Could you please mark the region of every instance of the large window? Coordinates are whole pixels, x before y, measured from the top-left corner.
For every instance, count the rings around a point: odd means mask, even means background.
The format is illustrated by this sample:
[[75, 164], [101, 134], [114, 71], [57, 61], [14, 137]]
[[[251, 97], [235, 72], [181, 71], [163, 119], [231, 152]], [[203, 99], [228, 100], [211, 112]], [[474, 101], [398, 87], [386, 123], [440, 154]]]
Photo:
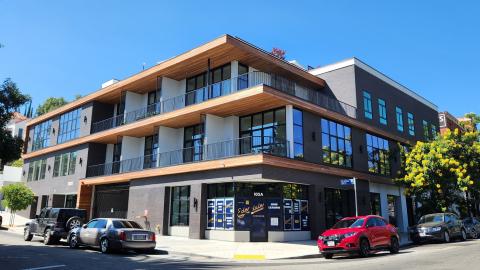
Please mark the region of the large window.
[[364, 114], [366, 118], [371, 119], [372, 119], [373, 114], [372, 111], [372, 102], [371, 95], [369, 92], [365, 91], [363, 91], [363, 96], [364, 110]]
[[293, 109], [293, 124], [294, 146], [294, 157], [298, 159], [303, 159], [304, 157], [303, 133], [303, 113], [302, 111], [297, 109]]
[[158, 155], [158, 134], [153, 135], [145, 137], [144, 158], [144, 168], [155, 168], [156, 166]]
[[424, 139], [426, 141], [430, 139], [429, 128], [429, 123], [427, 121], [423, 120], [422, 123]]
[[404, 130], [403, 113], [402, 109], [400, 107], [396, 107], [396, 114], [397, 130], [401, 132], [405, 131]]
[[382, 99], [378, 99], [379, 113], [379, 120], [381, 124], [386, 125], [387, 125], [387, 117], [386, 104], [384, 100]]
[[202, 160], [203, 152], [204, 130], [204, 125], [202, 124], [192, 126], [184, 128], [184, 162], [198, 161]]
[[50, 144], [50, 136], [52, 120], [48, 120], [37, 125], [34, 128], [33, 140], [32, 151], [38, 150], [49, 146]]
[[[270, 151], [274, 148], [280, 151], [286, 151], [286, 145], [284, 145], [286, 136], [285, 112], [285, 108], [276, 109], [246, 116], [240, 118], [240, 137], [243, 138], [241, 144], [241, 153], [259, 152]], [[284, 146], [282, 150], [282, 145]]]
[[235, 197], [234, 182], [228, 183], [212, 184], [208, 185], [207, 197], [207, 229], [233, 230], [234, 226], [234, 208], [235, 202], [234, 195]]
[[81, 108], [79, 108], [64, 114], [60, 116], [57, 143], [62, 143], [76, 138], [79, 136], [80, 126]]
[[177, 187], [172, 187], [171, 207], [170, 216], [170, 226], [189, 226], [189, 214], [190, 192], [190, 186], [179, 186]]
[[[231, 68], [230, 64], [228, 64], [223, 66], [216, 68], [210, 71], [210, 80], [207, 81], [207, 72], [191, 77], [187, 79], [186, 88], [186, 105], [196, 104], [215, 97], [221, 96], [231, 91], [231, 84], [229, 80], [231, 76]], [[208, 82], [211, 84], [206, 87]]]
[[44, 159], [35, 161], [29, 163], [29, 167], [28, 172], [27, 181], [35, 181], [45, 179], [46, 165], [47, 159]]
[[437, 129], [436, 125], [432, 124], [431, 125], [431, 133], [432, 139], [435, 139], [437, 136]]
[[332, 121], [325, 119], [321, 119], [322, 137], [322, 142], [323, 162], [335, 165], [347, 167], [352, 168], [352, 154], [351, 131], [350, 127], [345, 126]]
[[76, 152], [71, 152], [55, 156], [54, 162], [53, 177], [72, 175], [75, 173], [76, 160], [77, 154]]
[[325, 188], [325, 208], [326, 228], [330, 228], [337, 222], [341, 219], [345, 217], [351, 216], [354, 212], [354, 204], [351, 200], [352, 197], [351, 191], [346, 190], [329, 188]]
[[412, 136], [416, 135], [415, 134], [414, 116], [412, 113], [408, 113], [407, 115], [408, 125], [409, 134]]
[[75, 194], [69, 194], [71, 195], [66, 195], [65, 200], [65, 208], [75, 208], [76, 206], [77, 199], [77, 195]]
[[387, 176], [391, 174], [390, 161], [390, 157], [389, 144], [388, 140], [369, 134], [367, 134], [366, 137], [367, 142], [368, 164], [369, 171], [373, 173], [379, 173], [377, 174], [387, 175]]

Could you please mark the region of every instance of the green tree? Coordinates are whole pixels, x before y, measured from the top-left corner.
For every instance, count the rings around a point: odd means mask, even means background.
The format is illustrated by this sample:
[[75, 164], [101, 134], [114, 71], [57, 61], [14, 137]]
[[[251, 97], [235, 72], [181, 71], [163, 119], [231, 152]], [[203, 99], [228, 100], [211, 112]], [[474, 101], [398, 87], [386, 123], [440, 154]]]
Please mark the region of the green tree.
[[15, 183], [2, 187], [0, 190], [3, 194], [2, 205], [10, 210], [11, 215], [10, 216], [9, 225], [13, 227], [15, 216], [16, 211], [24, 210], [30, 205], [31, 205], [34, 199], [34, 194], [31, 189], [26, 186], [25, 184], [21, 183]]
[[465, 113], [465, 118], [468, 118], [472, 121], [470, 122], [472, 123], [468, 124], [461, 122], [462, 126], [467, 130], [469, 131], [473, 131], [477, 129], [477, 128], [480, 123], [480, 115], [476, 115], [478, 114], [471, 112], [466, 114]]
[[21, 150], [23, 145], [23, 141], [21, 138], [13, 137], [10, 132], [6, 130], [6, 125], [11, 119], [15, 111], [18, 111], [18, 108], [30, 100], [30, 97], [21, 93], [16, 84], [9, 79], [6, 79], [0, 86], [0, 167], [9, 162], [20, 158]]
[[9, 166], [18, 167], [23, 167], [24, 163], [22, 158], [20, 158], [16, 160], [10, 163], [9, 162]]
[[57, 98], [53, 97], [51, 97], [47, 99], [43, 104], [39, 105], [36, 111], [37, 116], [39, 116], [49, 112], [69, 103], [62, 97]]
[[[405, 185], [407, 195], [415, 196], [416, 201], [420, 202], [421, 206], [419, 210], [420, 214], [431, 212], [441, 212], [458, 210], [462, 214], [466, 214], [468, 201], [464, 197], [470, 193], [476, 193], [480, 188], [480, 173], [478, 169], [480, 165], [480, 136], [478, 132], [469, 132], [462, 134], [456, 130], [453, 132], [447, 131], [445, 134], [437, 136], [435, 140], [428, 142], [418, 142], [406, 156], [406, 160], [405, 169], [402, 175], [397, 181]], [[455, 204], [458, 208], [456, 210], [452, 208]]]

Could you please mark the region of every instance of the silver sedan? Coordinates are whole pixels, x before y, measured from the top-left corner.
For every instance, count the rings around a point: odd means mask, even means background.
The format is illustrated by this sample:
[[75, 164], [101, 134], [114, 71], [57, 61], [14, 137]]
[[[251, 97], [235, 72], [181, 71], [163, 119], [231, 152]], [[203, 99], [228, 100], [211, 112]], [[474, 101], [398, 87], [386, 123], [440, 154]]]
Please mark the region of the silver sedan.
[[80, 227], [73, 229], [69, 234], [67, 240], [70, 248], [76, 248], [79, 246], [99, 247], [102, 253], [108, 253], [114, 250], [131, 250], [147, 252], [153, 252], [156, 245], [155, 233], [144, 229], [140, 225], [134, 221], [123, 219], [97, 218]]

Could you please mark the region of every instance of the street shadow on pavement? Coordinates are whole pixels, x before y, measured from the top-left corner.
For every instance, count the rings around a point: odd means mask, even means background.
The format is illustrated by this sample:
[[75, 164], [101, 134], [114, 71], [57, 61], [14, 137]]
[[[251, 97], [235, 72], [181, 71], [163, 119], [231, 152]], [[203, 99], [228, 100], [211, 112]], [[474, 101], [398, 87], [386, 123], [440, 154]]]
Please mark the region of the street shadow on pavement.
[[396, 256], [404, 254], [412, 253], [414, 251], [410, 251], [402, 250], [401, 251], [395, 254], [392, 254], [387, 251], [383, 252], [375, 253], [371, 254], [367, 257], [361, 257], [358, 255], [347, 255], [341, 256], [343, 255], [338, 256], [334, 256], [332, 260], [346, 260], [357, 259], [355, 260], [362, 259], [371, 259], [380, 257], [391, 256]]
[[0, 230], [5, 231], [9, 230], [8, 229], [8, 228], [0, 226]]

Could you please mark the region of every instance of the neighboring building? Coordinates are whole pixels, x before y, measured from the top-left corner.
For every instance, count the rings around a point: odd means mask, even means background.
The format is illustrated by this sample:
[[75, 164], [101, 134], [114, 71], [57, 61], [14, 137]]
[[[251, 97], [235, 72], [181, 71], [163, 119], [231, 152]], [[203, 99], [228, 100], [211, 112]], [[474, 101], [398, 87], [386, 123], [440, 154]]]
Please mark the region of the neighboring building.
[[473, 123], [472, 119], [467, 117], [460, 117], [456, 119], [458, 120], [458, 122], [462, 124], [465, 130], [466, 129], [468, 131], [475, 131], [477, 130], [477, 126]]
[[[8, 166], [4, 166], [2, 171], [0, 171], [0, 188], [7, 185], [20, 182], [22, 181], [22, 168], [18, 167]], [[4, 211], [5, 209], [1, 203], [0, 204], [0, 211]], [[3, 199], [3, 195], [0, 191], [0, 203]]]
[[342, 179], [357, 178], [358, 214], [376, 213], [387, 217], [405, 233], [412, 205], [392, 180], [400, 167], [399, 148], [434, 136], [438, 129], [438, 112], [436, 106], [360, 61], [353, 59], [317, 69], [307, 70], [278, 58], [236, 37], [225, 35], [123, 80], [108, 85], [98, 91], [30, 121], [27, 126], [28, 138], [24, 155], [23, 178], [37, 195], [39, 203], [24, 211], [23, 215], [34, 215], [43, 206], [76, 206], [87, 209], [91, 217], [127, 217], [142, 222], [147, 218], [152, 229], [158, 229], [160, 234], [235, 241], [284, 241], [316, 238], [319, 233], [342, 217], [355, 214], [355, 197], [352, 186], [342, 184]]
[[7, 123], [6, 128], [8, 130], [11, 132], [12, 136], [17, 137], [21, 137], [19, 138], [25, 139], [26, 135], [26, 124], [28, 120], [28, 118], [20, 113], [16, 112], [15, 112], [11, 120]]
[[439, 116], [440, 129], [440, 133], [443, 134], [448, 130], [453, 131], [458, 128], [459, 132], [464, 132], [464, 128], [460, 125], [460, 121], [455, 117], [448, 112], [446, 110], [445, 112], [441, 112], [438, 114]]

